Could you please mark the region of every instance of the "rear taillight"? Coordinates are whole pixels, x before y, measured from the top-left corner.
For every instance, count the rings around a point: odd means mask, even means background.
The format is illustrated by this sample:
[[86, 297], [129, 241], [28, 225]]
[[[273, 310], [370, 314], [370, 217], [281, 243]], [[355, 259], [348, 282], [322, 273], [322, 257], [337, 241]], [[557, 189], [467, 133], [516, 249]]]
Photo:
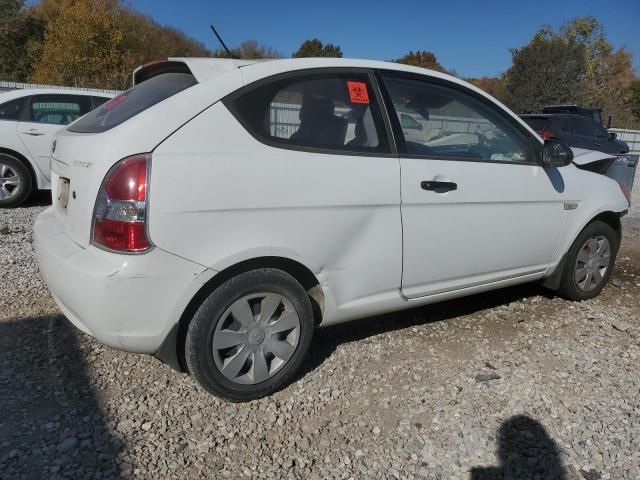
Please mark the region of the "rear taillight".
[[554, 138], [554, 133], [550, 131], [546, 130], [536, 132], [545, 140], [549, 140]]
[[147, 235], [146, 222], [148, 206], [148, 186], [150, 165], [151, 159], [150, 155], [138, 155], [121, 160], [110, 170], [103, 182], [97, 197], [94, 213], [92, 235], [92, 244], [104, 249], [120, 252], [131, 253], [139, 253], [148, 250], [152, 245]]

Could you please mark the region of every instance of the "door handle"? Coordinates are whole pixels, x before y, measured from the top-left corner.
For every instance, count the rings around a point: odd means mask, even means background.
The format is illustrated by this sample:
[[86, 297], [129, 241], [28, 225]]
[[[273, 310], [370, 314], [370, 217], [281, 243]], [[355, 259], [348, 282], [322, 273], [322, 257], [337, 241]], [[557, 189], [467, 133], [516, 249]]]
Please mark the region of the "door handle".
[[32, 136], [40, 136], [45, 135], [45, 133], [41, 131], [37, 130], [29, 130], [21, 133]]
[[432, 191], [439, 193], [444, 193], [450, 191], [457, 190], [457, 184], [453, 182], [441, 181], [421, 181], [421, 188], [425, 190]]
[[595, 142], [594, 145], [597, 146], [601, 146], [601, 143], [599, 143]]

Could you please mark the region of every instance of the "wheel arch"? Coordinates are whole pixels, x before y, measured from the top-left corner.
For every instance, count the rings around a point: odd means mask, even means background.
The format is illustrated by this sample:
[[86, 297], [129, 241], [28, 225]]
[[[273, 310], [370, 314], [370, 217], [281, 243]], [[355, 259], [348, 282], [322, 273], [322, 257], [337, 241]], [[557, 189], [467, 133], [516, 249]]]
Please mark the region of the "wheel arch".
[[[176, 367], [183, 371], [187, 371], [184, 350], [187, 330], [195, 313], [204, 300], [217, 288], [230, 279], [240, 274], [256, 269], [271, 268], [281, 270], [289, 274], [297, 280], [307, 292], [311, 301], [314, 315], [314, 322], [317, 326], [321, 323], [325, 306], [324, 293], [317, 278], [308, 267], [297, 261], [286, 257], [270, 256], [263, 256], [245, 260], [232, 265], [217, 273], [196, 292], [181, 315], [173, 335], [169, 336], [172, 349], [177, 356], [177, 365], [172, 361], [167, 361], [171, 366]], [[159, 357], [163, 359], [164, 355], [160, 354]], [[160, 349], [166, 352], [165, 348]]]
[[22, 154], [12, 149], [6, 148], [0, 146], [0, 154], [5, 154], [14, 157], [22, 163], [27, 167], [31, 176], [32, 182], [32, 190], [36, 190], [39, 188], [38, 181], [38, 177], [34, 167], [32, 163]]
[[544, 279], [543, 283], [544, 287], [554, 290], [559, 288], [563, 272], [565, 267], [567, 254], [578, 237], [583, 230], [596, 221], [601, 221], [611, 227], [617, 235], [617, 239], [616, 251], [619, 249], [622, 237], [622, 227], [620, 217], [621, 214], [610, 210], [605, 210], [597, 214], [584, 223], [571, 239], [566, 249], [562, 254], [561, 260], [559, 261], [552, 274]]
[[591, 219], [580, 231], [584, 230], [587, 226], [596, 221], [601, 221], [609, 225], [613, 229], [616, 234], [617, 238], [617, 243], [616, 248], [619, 249], [622, 237], [622, 227], [620, 218], [620, 214], [616, 213], [612, 211], [605, 211], [600, 213]]

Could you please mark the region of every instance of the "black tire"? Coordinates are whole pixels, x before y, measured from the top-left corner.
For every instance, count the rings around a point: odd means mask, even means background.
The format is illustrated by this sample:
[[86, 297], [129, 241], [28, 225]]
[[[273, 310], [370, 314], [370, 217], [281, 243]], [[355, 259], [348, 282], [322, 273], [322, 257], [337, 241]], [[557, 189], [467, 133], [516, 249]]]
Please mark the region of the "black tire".
[[[29, 196], [32, 192], [34, 182], [29, 168], [21, 161], [17, 158], [11, 155], [3, 153], [0, 153], [0, 163], [9, 166], [14, 173], [19, 177], [20, 183], [18, 192], [7, 198], [0, 198], [0, 208], [13, 208], [22, 204]], [[0, 197], [2, 197], [2, 192], [0, 192]]]
[[[269, 395], [287, 385], [299, 369], [306, 358], [310, 347], [314, 330], [314, 320], [311, 302], [307, 293], [295, 278], [281, 270], [267, 268], [255, 270], [240, 274], [221, 285], [208, 296], [197, 310], [187, 330], [185, 346], [185, 357], [189, 372], [207, 391], [221, 398], [237, 402], [254, 400]], [[242, 384], [232, 381], [223, 374], [216, 364], [213, 353], [213, 339], [218, 323], [223, 320], [223, 315], [235, 302], [243, 297], [261, 292], [268, 292], [280, 295], [290, 302], [298, 315], [300, 327], [297, 345], [293, 354], [270, 378], [258, 384]]]
[[[594, 221], [585, 227], [576, 239], [567, 253], [562, 276], [559, 287], [558, 292], [562, 297], [569, 300], [578, 301], [588, 300], [597, 296], [608, 282], [614, 268], [616, 256], [619, 248], [619, 238], [615, 231], [607, 224], [601, 221]], [[575, 279], [575, 272], [578, 254], [585, 243], [591, 238], [603, 235], [608, 240], [610, 247], [610, 258], [609, 265], [601, 280], [592, 290], [586, 291], [580, 288]]]

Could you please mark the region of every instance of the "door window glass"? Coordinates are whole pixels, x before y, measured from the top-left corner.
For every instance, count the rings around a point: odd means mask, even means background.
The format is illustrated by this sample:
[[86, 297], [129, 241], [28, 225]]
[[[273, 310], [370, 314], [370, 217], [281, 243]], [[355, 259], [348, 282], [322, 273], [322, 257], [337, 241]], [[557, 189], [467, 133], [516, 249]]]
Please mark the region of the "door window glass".
[[581, 118], [573, 118], [572, 121], [574, 134], [579, 135], [589, 136], [591, 135], [585, 119]]
[[31, 104], [31, 121], [38, 123], [60, 125], [67, 125], [89, 112], [92, 108], [91, 97], [85, 96], [59, 95], [40, 95], [33, 97]]
[[[517, 162], [534, 162], [533, 152], [529, 140], [513, 123], [484, 102], [459, 89], [412, 78], [406, 78], [393, 75], [384, 75], [384, 81], [400, 123], [405, 142], [406, 153], [413, 155], [440, 158]], [[420, 129], [409, 128], [404, 116], [408, 116], [421, 125]]]
[[255, 137], [286, 146], [295, 146], [344, 151], [365, 152], [387, 152], [388, 148], [377, 99], [365, 74], [329, 74], [292, 77], [282, 79], [254, 88], [230, 101], [230, 108]]
[[11, 101], [0, 105], [0, 120], [17, 120], [19, 116], [24, 100], [23, 98]]
[[605, 128], [594, 120], [590, 119], [588, 121], [592, 134], [597, 137], [603, 138], [608, 137], [608, 133]]

